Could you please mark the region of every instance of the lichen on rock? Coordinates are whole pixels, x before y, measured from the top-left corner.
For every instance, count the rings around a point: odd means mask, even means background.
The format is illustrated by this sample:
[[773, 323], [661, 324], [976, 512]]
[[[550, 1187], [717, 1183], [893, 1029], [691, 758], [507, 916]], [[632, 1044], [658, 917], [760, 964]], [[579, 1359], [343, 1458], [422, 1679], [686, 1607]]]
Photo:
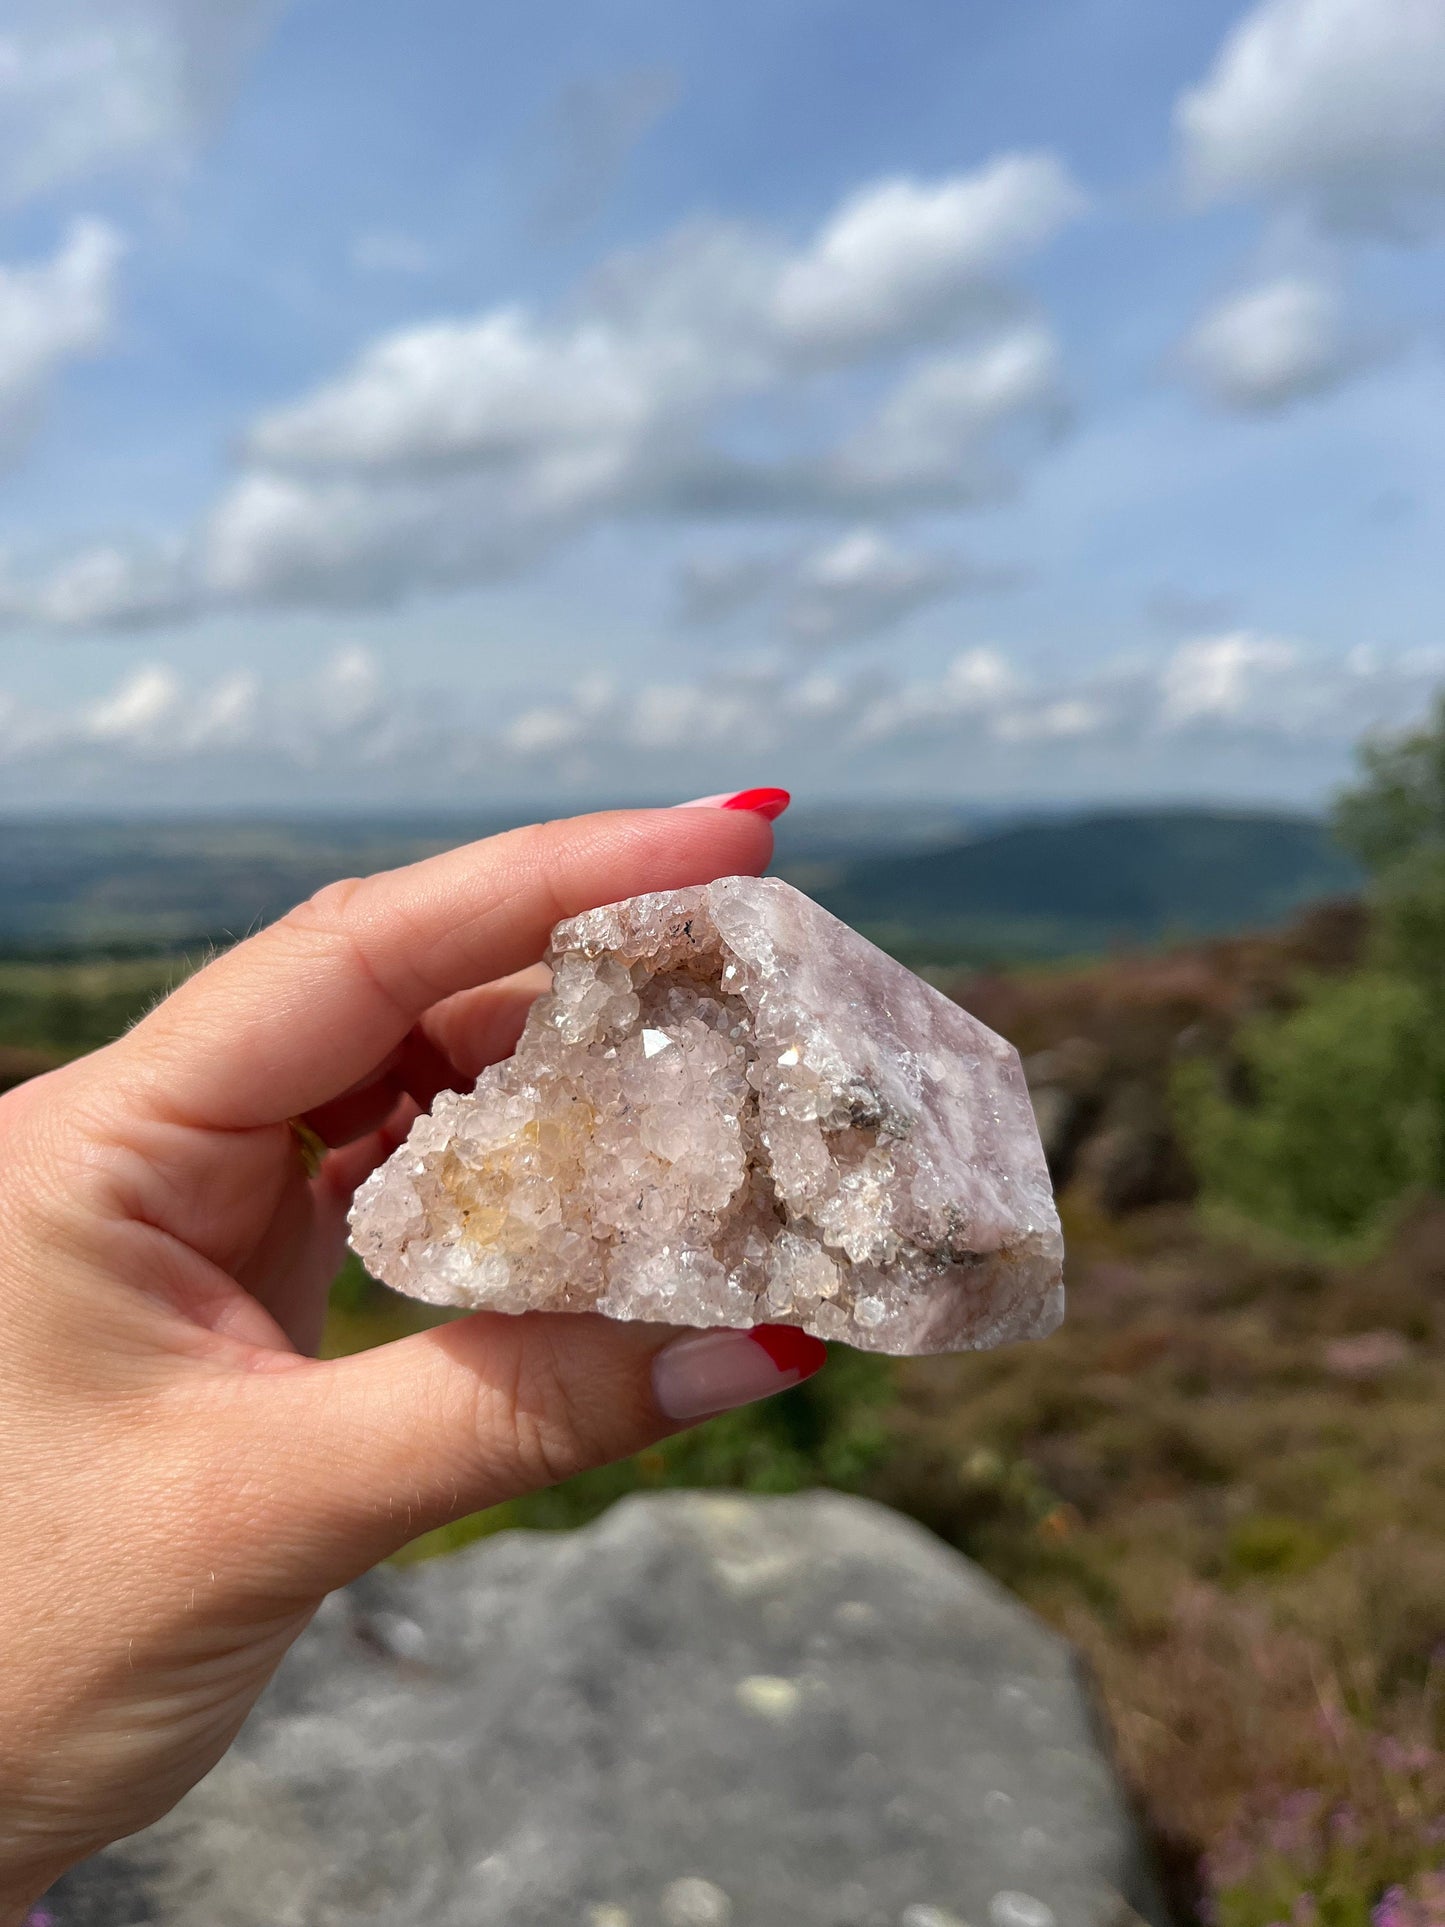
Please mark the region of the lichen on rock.
[[444, 1094], [392, 1158], [359, 1189], [352, 1215], [352, 1244], [370, 1271], [398, 1290], [433, 1303], [494, 1309], [580, 1311], [693, 1326], [789, 1323], [868, 1349], [906, 1354], [980, 1347], [1053, 1330], [1062, 1312], [1062, 1236], [1017, 1053], [951, 1001], [781, 880], [739, 877], [608, 906], [558, 924], [549, 949], [553, 986], [535, 1004], [513, 1057], [484, 1071], [471, 1095]]

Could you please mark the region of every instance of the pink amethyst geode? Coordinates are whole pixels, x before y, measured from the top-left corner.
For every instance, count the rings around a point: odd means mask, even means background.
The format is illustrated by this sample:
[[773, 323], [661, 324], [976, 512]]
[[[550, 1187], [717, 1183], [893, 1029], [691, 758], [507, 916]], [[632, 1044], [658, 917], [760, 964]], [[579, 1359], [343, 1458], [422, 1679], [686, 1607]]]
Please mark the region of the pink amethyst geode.
[[782, 880], [739, 877], [599, 908], [556, 926], [549, 951], [554, 985], [533, 1007], [514, 1056], [484, 1071], [471, 1095], [444, 1094], [391, 1159], [360, 1187], [352, 1213], [352, 1244], [370, 1272], [399, 1291], [436, 1304], [504, 1311], [584, 1311], [691, 1327], [786, 1323], [866, 1349], [906, 1355], [985, 1347], [1053, 1331], [1062, 1316], [1062, 1240], [1042, 1148], [1016, 1051], [970, 1015]]

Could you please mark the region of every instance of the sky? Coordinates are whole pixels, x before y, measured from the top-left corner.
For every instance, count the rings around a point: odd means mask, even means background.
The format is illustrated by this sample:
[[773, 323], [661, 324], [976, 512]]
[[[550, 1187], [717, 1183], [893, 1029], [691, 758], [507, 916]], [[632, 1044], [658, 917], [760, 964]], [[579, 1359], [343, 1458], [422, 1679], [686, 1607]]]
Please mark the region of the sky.
[[0, 0], [0, 803], [8, 807], [389, 807], [672, 798], [774, 782], [813, 800], [1049, 804], [1157, 798], [1317, 805], [1348, 771], [1360, 735], [1418, 718], [1445, 677], [1445, 15], [1441, 0], [670, 0], [406, 0]]

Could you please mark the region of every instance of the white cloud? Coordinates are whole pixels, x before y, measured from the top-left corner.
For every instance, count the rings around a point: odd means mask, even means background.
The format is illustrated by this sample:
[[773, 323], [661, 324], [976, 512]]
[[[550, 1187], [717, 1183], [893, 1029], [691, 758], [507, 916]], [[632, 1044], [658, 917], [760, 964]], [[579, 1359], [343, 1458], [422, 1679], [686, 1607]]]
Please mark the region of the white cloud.
[[172, 167], [185, 157], [228, 103], [250, 54], [281, 11], [285, 0], [63, 0], [12, 0], [0, 38], [0, 200], [15, 203], [121, 167]]
[[21, 266], [0, 266], [0, 462], [14, 459], [32, 434], [58, 371], [68, 362], [97, 353], [107, 342], [113, 329], [115, 272], [123, 248], [118, 234], [98, 221], [84, 220], [73, 223], [54, 255], [47, 261]]
[[974, 647], [955, 656], [939, 677], [899, 682], [874, 682], [858, 705], [851, 729], [857, 741], [864, 744], [888, 745], [935, 733], [996, 727], [1014, 703], [1029, 700], [1028, 683], [1002, 653], [993, 647]]
[[[1181, 643], [1167, 661], [1160, 677], [1159, 721], [1168, 728], [1204, 722], [1237, 722], [1254, 711], [1262, 695], [1272, 695], [1300, 664], [1300, 650], [1291, 642], [1242, 630]], [[1283, 725], [1288, 720], [1282, 713], [1274, 719]]]
[[225, 672], [199, 687], [160, 660], [132, 668], [106, 697], [46, 711], [0, 693], [0, 794], [28, 797], [192, 795], [203, 779], [208, 796], [429, 799], [459, 805], [477, 799], [687, 795], [738, 781], [739, 744], [753, 768], [820, 795], [862, 782], [896, 793], [1018, 798], [1205, 794], [1221, 777], [1244, 778], [1255, 794], [1310, 798], [1345, 774], [1352, 746], [1370, 726], [1399, 727], [1420, 715], [1445, 674], [1445, 655], [1321, 654], [1284, 639], [1245, 633], [1198, 637], [1154, 661], [1121, 662], [1073, 675], [1041, 675], [992, 647], [971, 647], [929, 676], [909, 680], [880, 670], [824, 675], [724, 663], [701, 677], [634, 683], [589, 678], [564, 695], [499, 718], [441, 694], [430, 701], [400, 694], [366, 651], [347, 647], [303, 677], [264, 683], [251, 672]]
[[[365, 347], [345, 370], [295, 401], [263, 413], [244, 440], [244, 467], [183, 547], [168, 605], [151, 566], [109, 564], [116, 621], [140, 621], [142, 575], [159, 602], [157, 618], [220, 605], [377, 606], [405, 596], [503, 580], [585, 530], [629, 516], [873, 519], [988, 500], [1013, 485], [1019, 455], [1060, 419], [1058, 347], [1042, 322], [1020, 318], [1020, 299], [1002, 276], [1082, 205], [1057, 160], [1013, 155], [970, 174], [931, 184], [891, 182], [855, 195], [811, 242], [790, 253], [769, 236], [735, 225], [691, 223], [653, 246], [610, 258], [554, 316], [516, 305], [395, 331]], [[738, 407], [777, 396], [814, 424], [766, 457], [737, 455], [731, 431]], [[9, 590], [10, 615], [53, 624], [85, 598], [51, 579]], [[855, 369], [886, 394], [871, 418], [827, 442], [816, 426], [857, 412]], [[914, 362], [911, 351], [949, 318], [956, 332], [947, 350]], [[97, 589], [89, 606], [103, 624], [106, 596]]]
[[378, 751], [399, 761], [406, 755], [414, 718], [398, 730], [393, 723], [407, 718], [408, 704], [384, 687], [378, 666], [368, 652], [352, 644], [338, 649], [308, 677], [266, 685], [253, 670], [229, 670], [201, 687], [192, 686], [170, 663], [144, 661], [126, 672], [107, 695], [62, 712], [33, 710], [0, 696], [0, 764], [34, 756], [49, 759], [75, 753], [99, 773], [129, 764], [202, 765], [219, 753], [235, 754], [255, 767], [275, 759], [299, 768], [334, 759], [374, 759]]
[[[474, 319], [406, 328], [373, 343], [338, 377], [301, 400], [262, 416], [247, 440], [252, 461], [282, 468], [417, 471], [445, 466], [511, 463], [542, 487], [548, 468], [592, 467], [606, 451], [615, 476], [681, 460], [702, 425], [730, 398], [777, 389], [803, 375], [898, 353], [933, 331], [961, 291], [990, 291], [994, 304], [1017, 305], [999, 275], [1015, 258], [1042, 244], [1081, 204], [1057, 160], [1017, 156], [933, 186], [897, 181], [864, 191], [845, 205], [812, 245], [790, 259], [765, 235], [719, 224], [693, 224], [654, 248], [615, 258], [595, 277], [572, 312], [551, 323], [518, 306], [496, 308]], [[1043, 331], [1010, 325], [1008, 352], [1037, 356]]]
[[347, 478], [301, 478], [263, 470], [244, 475], [218, 501], [196, 538], [189, 564], [195, 607], [265, 606], [355, 608], [390, 606], [408, 596], [503, 580], [523, 569], [578, 523], [561, 503], [546, 505], [509, 495], [483, 478], [463, 476], [438, 482], [390, 481], [374, 484]]
[[968, 562], [956, 554], [910, 545], [885, 528], [864, 524], [795, 550], [716, 552], [686, 559], [677, 574], [678, 608], [685, 622], [715, 624], [746, 614], [752, 627], [760, 621], [801, 647], [821, 649], [872, 638], [891, 631], [925, 606], [965, 593], [998, 591], [1017, 586], [1017, 570]]
[[871, 185], [846, 201], [804, 253], [786, 266], [775, 291], [774, 312], [783, 335], [803, 349], [847, 357], [880, 344], [923, 339], [952, 324], [971, 302], [998, 302], [1000, 273], [1042, 245], [1084, 209], [1084, 197], [1060, 163], [1048, 154], [1009, 154], [968, 175], [930, 184], [903, 177]]
[[865, 496], [949, 494], [986, 497], [1006, 489], [1008, 477], [1001, 440], [1011, 431], [1055, 433], [1064, 416], [1059, 348], [1051, 332], [1040, 323], [1028, 323], [1004, 332], [976, 348], [923, 361], [900, 384], [844, 451], [841, 468], [844, 485]]
[[174, 738], [172, 728], [183, 705], [183, 688], [174, 670], [164, 665], [144, 665], [127, 678], [108, 696], [84, 711], [81, 721], [82, 732], [96, 742], [122, 744], [137, 748], [149, 748]]
[[1445, 220], [1445, 7], [1437, 0], [1261, 0], [1228, 35], [1207, 78], [1178, 102], [1176, 116], [1188, 180], [1201, 201], [1266, 197], [1303, 206], [1332, 228], [1402, 239], [1437, 230]]
[[1208, 398], [1224, 408], [1261, 414], [1340, 386], [1369, 359], [1363, 343], [1349, 331], [1339, 293], [1330, 283], [1304, 275], [1285, 275], [1222, 299], [1202, 316], [1180, 348], [1182, 368]]
[[412, 470], [463, 462], [485, 464], [524, 458], [541, 466], [551, 453], [595, 446], [628, 446], [699, 391], [711, 392], [716, 374], [701, 366], [697, 342], [653, 334], [631, 337], [598, 320], [553, 332], [541, 327], [521, 308], [489, 313], [473, 323], [446, 323], [401, 331], [372, 345], [342, 377], [303, 401], [261, 418], [247, 439], [247, 453], [258, 463], [301, 469]]
[[184, 617], [191, 610], [191, 591], [187, 583], [184, 558], [179, 551], [147, 553], [114, 545], [104, 545], [77, 553], [37, 581], [27, 583], [0, 576], [0, 615], [14, 621], [31, 621], [60, 630], [147, 628]]
[[954, 592], [959, 585], [959, 569], [950, 557], [904, 548], [876, 528], [858, 528], [802, 559], [786, 603], [785, 624], [794, 641], [813, 647], [827, 647], [874, 635], [895, 627], [920, 608]]

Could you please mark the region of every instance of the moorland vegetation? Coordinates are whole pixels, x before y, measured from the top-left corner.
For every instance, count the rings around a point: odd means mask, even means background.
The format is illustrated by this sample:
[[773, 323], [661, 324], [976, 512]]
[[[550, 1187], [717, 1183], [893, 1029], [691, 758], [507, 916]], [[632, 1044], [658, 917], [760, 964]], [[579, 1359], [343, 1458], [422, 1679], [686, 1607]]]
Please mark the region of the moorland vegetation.
[[[432, 1535], [404, 1556], [426, 1558], [507, 1527], [568, 1527], [636, 1488], [702, 1484], [781, 1492], [819, 1483], [868, 1494], [908, 1512], [980, 1562], [1077, 1641], [1094, 1666], [1124, 1769], [1158, 1846], [1180, 1917], [1234, 1927], [1440, 1927], [1445, 1917], [1445, 901], [1445, 702], [1425, 730], [1365, 750], [1360, 776], [1333, 819], [1341, 855], [1318, 867], [1323, 882], [1367, 881], [1271, 930], [1121, 950], [1091, 960], [971, 969], [933, 961], [935, 979], [1023, 1051], [1069, 1239], [1069, 1321], [1052, 1340], [984, 1355], [892, 1362], [840, 1350], [820, 1377], [770, 1405], [732, 1414], [630, 1461]], [[0, 1077], [12, 1081], [111, 1036], [195, 957], [0, 963]], [[412, 1328], [420, 1311], [374, 1286], [351, 1265], [336, 1282], [328, 1346], [350, 1350]], [[940, 914], [964, 920], [977, 906], [955, 895]]]

